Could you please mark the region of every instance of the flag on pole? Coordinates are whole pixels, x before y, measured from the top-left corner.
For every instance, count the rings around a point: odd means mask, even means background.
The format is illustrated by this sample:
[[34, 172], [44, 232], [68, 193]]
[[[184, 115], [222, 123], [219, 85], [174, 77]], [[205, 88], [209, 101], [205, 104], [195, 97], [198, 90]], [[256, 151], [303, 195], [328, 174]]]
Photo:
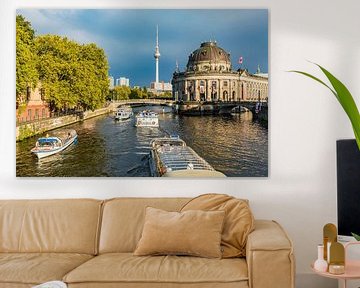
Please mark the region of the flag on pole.
[[240, 63], [238, 64], [241, 64], [243, 63], [243, 57], [241, 55], [238, 62]]

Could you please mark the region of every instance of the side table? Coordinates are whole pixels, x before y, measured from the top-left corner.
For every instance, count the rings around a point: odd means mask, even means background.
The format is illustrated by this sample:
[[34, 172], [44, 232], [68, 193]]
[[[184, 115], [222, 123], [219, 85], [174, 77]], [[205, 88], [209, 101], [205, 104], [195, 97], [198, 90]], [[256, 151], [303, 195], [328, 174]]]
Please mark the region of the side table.
[[337, 274], [332, 274], [328, 272], [321, 272], [314, 269], [314, 265], [312, 263], [311, 267], [314, 272], [319, 275], [325, 277], [329, 278], [338, 279], [339, 281], [343, 280], [343, 288], [347, 288], [347, 281], [350, 280], [360, 279], [360, 260], [347, 260], [347, 248], [352, 245], [360, 245], [360, 242], [349, 242], [344, 245], [345, 249], [345, 273], [336, 275]]

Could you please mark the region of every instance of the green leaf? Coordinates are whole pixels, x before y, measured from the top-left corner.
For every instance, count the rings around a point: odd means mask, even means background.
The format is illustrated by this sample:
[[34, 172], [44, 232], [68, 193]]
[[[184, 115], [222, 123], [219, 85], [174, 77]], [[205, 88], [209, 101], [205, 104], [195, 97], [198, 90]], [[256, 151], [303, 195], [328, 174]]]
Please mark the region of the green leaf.
[[358, 241], [360, 241], [360, 235], [353, 233], [351, 233], [354, 238]]
[[360, 150], [359, 140], [360, 142], [360, 115], [355, 102], [351, 94], [344, 84], [340, 81], [328, 71], [324, 68], [319, 65], [318, 66], [323, 72], [329, 80], [332, 85], [337, 93], [338, 97], [337, 97], [340, 103], [347, 114], [352, 124], [359, 148]]
[[308, 73], [300, 71], [295, 70], [291, 70], [287, 72], [292, 72], [304, 75], [316, 81], [317, 81], [322, 84], [330, 90], [331, 90], [332, 93], [337, 97], [338, 97], [335, 91], [325, 83], [323, 81], [316, 77]]
[[351, 94], [344, 84], [328, 71], [325, 68], [315, 63], [314, 64], [318, 66], [328, 79], [330, 82], [333, 88], [332, 88], [321, 80], [314, 76], [308, 73], [300, 71], [288, 71], [291, 72], [298, 73], [306, 76], [322, 84], [330, 90], [334, 94], [337, 99], [347, 115], [351, 123], [359, 150], [360, 150], [360, 115], [358, 109], [354, 100]]

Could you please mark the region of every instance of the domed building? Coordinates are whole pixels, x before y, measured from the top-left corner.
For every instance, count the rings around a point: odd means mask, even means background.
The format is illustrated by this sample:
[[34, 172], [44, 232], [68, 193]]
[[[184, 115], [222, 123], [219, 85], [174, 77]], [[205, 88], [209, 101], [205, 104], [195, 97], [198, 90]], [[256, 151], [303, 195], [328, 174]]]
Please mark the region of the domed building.
[[242, 101], [255, 102], [260, 101], [265, 102], [268, 98], [268, 79], [267, 74], [261, 73], [259, 68], [256, 74], [251, 74], [245, 70], [233, 70], [229, 53], [212, 41], [201, 43], [199, 48], [192, 52], [189, 56], [186, 71], [182, 72], [177, 68], [173, 75], [172, 83], [173, 87], [173, 97], [176, 101], [219, 102]]

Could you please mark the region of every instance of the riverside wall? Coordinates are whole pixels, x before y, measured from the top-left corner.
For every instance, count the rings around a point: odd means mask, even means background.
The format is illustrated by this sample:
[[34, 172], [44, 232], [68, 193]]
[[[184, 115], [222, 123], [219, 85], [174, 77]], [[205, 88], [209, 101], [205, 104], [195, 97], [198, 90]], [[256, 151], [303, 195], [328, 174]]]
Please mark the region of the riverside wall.
[[105, 114], [109, 113], [113, 111], [113, 107], [111, 105], [105, 108], [99, 109], [92, 111], [86, 111], [80, 114], [69, 115], [53, 118], [44, 119], [38, 120], [31, 122], [23, 123], [19, 124], [16, 128], [16, 141], [20, 141], [26, 138], [34, 136], [45, 132], [72, 124]]

